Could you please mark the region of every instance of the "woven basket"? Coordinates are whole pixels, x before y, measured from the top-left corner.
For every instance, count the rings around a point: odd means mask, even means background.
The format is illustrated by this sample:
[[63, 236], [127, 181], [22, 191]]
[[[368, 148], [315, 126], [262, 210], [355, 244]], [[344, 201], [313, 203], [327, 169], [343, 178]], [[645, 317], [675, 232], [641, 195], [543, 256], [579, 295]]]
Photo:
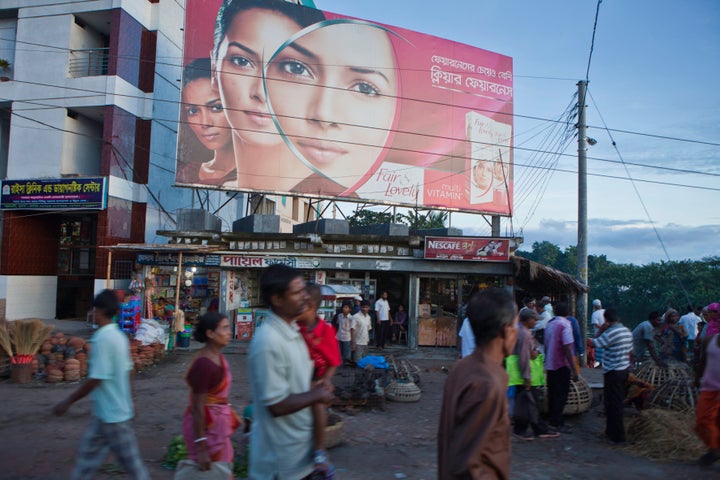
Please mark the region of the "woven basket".
[[667, 381], [652, 392], [649, 402], [650, 408], [659, 408], [679, 411], [682, 412], [693, 412], [697, 401], [697, 390], [694, 384], [694, 380], [690, 378], [676, 378]]
[[[589, 410], [592, 402], [592, 390], [587, 382], [583, 377], [579, 377], [577, 382], [570, 380], [569, 392], [566, 405], [563, 411], [563, 415], [574, 415], [583, 413]], [[543, 387], [543, 391], [544, 397], [542, 407], [542, 413], [548, 413], [548, 402], [547, 387]]]
[[327, 425], [325, 429], [324, 444], [324, 449], [330, 449], [339, 445], [342, 441], [342, 436], [343, 424], [342, 417], [334, 413], [329, 413], [327, 421]]
[[658, 367], [653, 361], [649, 361], [642, 364], [635, 373], [636, 377], [649, 383], [655, 387], [659, 387], [668, 381], [674, 379], [686, 379], [694, 377], [692, 369], [687, 363], [681, 362], [668, 362], [667, 368]]
[[385, 388], [385, 397], [389, 400], [399, 402], [416, 402], [420, 400], [421, 396], [421, 390], [414, 382], [405, 382], [391, 381]]
[[571, 380], [569, 393], [566, 405], [563, 414], [566, 415], [574, 415], [583, 413], [589, 410], [592, 402], [592, 391], [587, 381], [583, 377], [579, 377], [577, 382]]

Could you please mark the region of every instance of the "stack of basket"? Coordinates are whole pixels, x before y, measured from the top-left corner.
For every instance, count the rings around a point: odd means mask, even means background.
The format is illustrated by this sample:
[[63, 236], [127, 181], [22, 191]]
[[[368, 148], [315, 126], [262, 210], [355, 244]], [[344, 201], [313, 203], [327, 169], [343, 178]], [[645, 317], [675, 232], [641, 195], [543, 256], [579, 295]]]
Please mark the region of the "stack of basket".
[[653, 391], [650, 397], [649, 404], [650, 408], [660, 408], [684, 412], [694, 412], [698, 394], [692, 378], [674, 378], [669, 380]]
[[655, 387], [659, 387], [668, 381], [674, 379], [684, 379], [689, 378], [694, 374], [691, 368], [687, 363], [681, 362], [668, 362], [667, 367], [659, 367], [653, 361], [649, 361], [642, 364], [635, 373], [636, 377], [649, 383]]
[[415, 378], [419, 383], [419, 369], [413, 368], [410, 363], [404, 360], [396, 362], [393, 357], [389, 357], [390, 372], [393, 378], [385, 388], [385, 397], [389, 400], [399, 402], [416, 402], [420, 400], [422, 392], [415, 381]]

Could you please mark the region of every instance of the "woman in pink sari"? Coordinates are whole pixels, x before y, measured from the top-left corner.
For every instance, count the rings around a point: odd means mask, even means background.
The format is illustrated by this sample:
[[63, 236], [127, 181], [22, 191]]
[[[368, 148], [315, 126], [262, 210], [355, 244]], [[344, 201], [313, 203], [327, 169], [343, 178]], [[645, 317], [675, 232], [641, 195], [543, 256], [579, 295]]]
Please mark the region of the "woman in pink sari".
[[242, 421], [228, 402], [232, 378], [229, 366], [221, 351], [231, 341], [231, 331], [229, 322], [227, 317], [216, 312], [210, 312], [200, 317], [194, 332], [194, 339], [205, 344], [197, 353], [186, 375], [186, 380], [190, 388], [190, 401], [183, 418], [183, 435], [187, 445], [190, 459], [195, 461], [202, 471], [210, 469], [212, 462], [233, 462], [234, 454], [230, 438]]

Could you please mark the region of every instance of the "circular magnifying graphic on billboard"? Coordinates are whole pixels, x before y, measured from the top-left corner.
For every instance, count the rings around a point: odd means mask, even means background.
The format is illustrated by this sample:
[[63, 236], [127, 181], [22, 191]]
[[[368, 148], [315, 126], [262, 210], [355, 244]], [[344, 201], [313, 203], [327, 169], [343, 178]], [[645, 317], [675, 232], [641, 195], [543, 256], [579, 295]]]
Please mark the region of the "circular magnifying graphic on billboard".
[[321, 22], [306, 29], [286, 42], [274, 53], [265, 66], [265, 81], [268, 103], [278, 130], [288, 147], [313, 174], [299, 182], [297, 190], [336, 194], [351, 188], [373, 172], [381, 160], [390, 140], [398, 109], [398, 78], [394, 53], [388, 30], [366, 22], [345, 20]]

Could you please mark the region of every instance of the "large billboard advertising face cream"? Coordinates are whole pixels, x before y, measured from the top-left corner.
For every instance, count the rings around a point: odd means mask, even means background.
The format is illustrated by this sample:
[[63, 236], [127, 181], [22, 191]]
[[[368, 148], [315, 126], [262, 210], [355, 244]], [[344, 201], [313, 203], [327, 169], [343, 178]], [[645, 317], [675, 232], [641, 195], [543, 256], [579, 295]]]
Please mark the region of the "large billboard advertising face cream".
[[341, 16], [277, 0], [233, 0], [220, 7], [221, 0], [188, 0], [186, 10], [185, 49], [176, 182], [181, 185], [340, 199], [383, 204], [443, 208], [507, 215], [512, 213], [513, 177], [512, 169], [513, 99], [512, 58], [401, 28]]

